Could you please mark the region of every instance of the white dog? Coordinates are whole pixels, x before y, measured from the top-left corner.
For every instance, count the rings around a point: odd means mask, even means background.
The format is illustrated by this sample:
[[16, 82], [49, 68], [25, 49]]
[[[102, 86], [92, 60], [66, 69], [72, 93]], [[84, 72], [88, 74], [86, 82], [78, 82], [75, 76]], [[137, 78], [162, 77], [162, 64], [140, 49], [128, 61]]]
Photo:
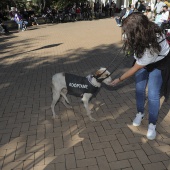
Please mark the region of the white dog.
[[77, 96], [81, 96], [82, 98], [81, 100], [83, 101], [85, 109], [86, 109], [87, 115], [90, 119], [92, 121], [97, 121], [91, 115], [92, 111], [89, 108], [89, 104], [88, 106], [89, 100], [97, 91], [98, 91], [101, 86], [101, 82], [102, 82], [108, 85], [111, 81], [110, 72], [105, 69], [107, 68], [101, 68], [93, 75], [89, 75], [86, 77], [82, 77], [71, 74], [65, 73], [59, 73], [55, 74], [52, 78], [52, 86], [53, 100], [51, 106], [53, 117], [54, 119], [56, 116], [54, 108], [55, 106], [61, 95], [62, 96], [61, 100], [64, 105], [68, 108], [72, 108], [66, 96], [67, 93], [70, 94]]

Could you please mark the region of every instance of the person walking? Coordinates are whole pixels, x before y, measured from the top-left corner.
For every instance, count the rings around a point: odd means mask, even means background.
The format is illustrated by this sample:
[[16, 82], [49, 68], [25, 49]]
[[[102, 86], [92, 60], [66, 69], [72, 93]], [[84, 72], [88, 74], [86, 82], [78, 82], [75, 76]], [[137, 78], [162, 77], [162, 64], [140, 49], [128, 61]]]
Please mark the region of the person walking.
[[164, 93], [165, 95], [169, 94], [168, 87], [170, 84], [170, 67], [169, 69], [170, 61], [170, 49], [169, 45], [166, 40], [165, 36], [162, 32], [159, 26], [149, 20], [146, 16], [139, 12], [135, 12], [130, 15], [124, 20], [122, 28], [126, 35], [126, 45], [129, 50], [134, 54], [135, 61], [133, 66], [127, 71], [122, 75], [120, 77], [113, 80], [110, 85], [113, 86], [117, 85], [117, 84], [135, 74], [136, 83], [136, 97], [137, 113], [135, 118], [133, 121], [133, 126], [140, 126], [141, 122], [145, 115], [144, 110], [145, 101], [146, 97], [146, 86], [148, 86], [148, 102], [149, 124], [147, 134], [147, 139], [151, 140], [155, 139], [156, 135], [156, 123], [158, 118], [158, 114], [160, 106], [160, 95], [161, 87], [164, 87]]

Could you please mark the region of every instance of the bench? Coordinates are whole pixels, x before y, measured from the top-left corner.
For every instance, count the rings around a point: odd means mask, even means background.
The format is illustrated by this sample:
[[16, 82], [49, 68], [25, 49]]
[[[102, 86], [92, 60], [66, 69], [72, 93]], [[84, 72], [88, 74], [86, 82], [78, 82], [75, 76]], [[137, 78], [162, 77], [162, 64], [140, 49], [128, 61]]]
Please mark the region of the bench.
[[[17, 30], [18, 28], [18, 24], [13, 20], [8, 20], [3, 22], [5, 23], [3, 24], [7, 25], [7, 26], [10, 32], [11, 29], [12, 30]], [[38, 17], [37, 20], [38, 24], [45, 24], [45, 21], [43, 17]], [[28, 26], [31, 26], [31, 23], [28, 23]], [[51, 22], [49, 21], [47, 20], [47, 22]]]

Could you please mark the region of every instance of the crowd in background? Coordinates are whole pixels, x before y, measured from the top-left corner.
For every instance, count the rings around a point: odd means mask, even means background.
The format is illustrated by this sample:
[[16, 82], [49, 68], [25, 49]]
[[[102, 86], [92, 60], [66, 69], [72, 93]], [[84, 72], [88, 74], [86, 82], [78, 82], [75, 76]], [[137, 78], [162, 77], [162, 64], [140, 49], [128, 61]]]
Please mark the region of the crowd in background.
[[132, 4], [128, 7], [121, 6], [121, 10], [118, 16], [116, 17], [115, 18], [117, 25], [121, 27], [122, 25], [123, 20], [129, 15], [134, 12], [140, 12], [147, 16], [149, 20], [154, 22], [164, 30], [166, 29], [170, 29], [170, 14], [169, 10], [170, 8], [170, 4], [167, 0], [163, 1], [162, 0], [158, 0], [153, 9], [151, 9], [151, 6], [143, 1], [138, 0], [135, 4]]
[[100, 2], [94, 3], [93, 7], [88, 3], [73, 3], [68, 5], [64, 8], [63, 9], [59, 9], [52, 7], [48, 7], [40, 11], [42, 12], [38, 14], [33, 10], [22, 9], [12, 8], [12, 10], [7, 13], [0, 10], [0, 20], [1, 22], [0, 27], [0, 31], [7, 31], [7, 28], [5, 29], [1, 27], [6, 27], [3, 25], [3, 21], [5, 21], [9, 19], [15, 21], [18, 25], [19, 30], [25, 31], [28, 24], [31, 25], [38, 25], [38, 23], [37, 18], [41, 18], [40, 17], [44, 19], [45, 23], [50, 22], [50, 23], [54, 23], [71, 22], [81, 20], [90, 20], [99, 18], [103, 17], [100, 15], [104, 14], [105, 17], [111, 17], [115, 15], [113, 14], [119, 10], [117, 8], [116, 10], [116, 5], [114, 1], [113, 2], [105, 4], [106, 5], [98, 3]]

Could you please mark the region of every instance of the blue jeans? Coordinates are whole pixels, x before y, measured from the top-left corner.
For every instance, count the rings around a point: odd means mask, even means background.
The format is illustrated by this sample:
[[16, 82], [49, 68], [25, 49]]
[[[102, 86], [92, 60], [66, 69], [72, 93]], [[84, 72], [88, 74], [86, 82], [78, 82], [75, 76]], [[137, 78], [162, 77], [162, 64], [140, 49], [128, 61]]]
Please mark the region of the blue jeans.
[[155, 69], [153, 71], [149, 72], [145, 69], [143, 67], [142, 69], [138, 71], [135, 75], [136, 81], [136, 97], [137, 111], [143, 113], [144, 113], [144, 108], [146, 96], [146, 87], [148, 84], [148, 99], [149, 117], [149, 123], [153, 123], [155, 125], [157, 121], [158, 117], [159, 110], [160, 106], [160, 92], [162, 84], [162, 77], [161, 70]]
[[115, 18], [117, 24], [121, 24], [121, 19], [119, 18]]
[[22, 21], [17, 21], [17, 25], [18, 24], [20, 29], [22, 30], [23, 25], [23, 21], [27, 26], [28, 22], [26, 21], [24, 21], [20, 20]]

